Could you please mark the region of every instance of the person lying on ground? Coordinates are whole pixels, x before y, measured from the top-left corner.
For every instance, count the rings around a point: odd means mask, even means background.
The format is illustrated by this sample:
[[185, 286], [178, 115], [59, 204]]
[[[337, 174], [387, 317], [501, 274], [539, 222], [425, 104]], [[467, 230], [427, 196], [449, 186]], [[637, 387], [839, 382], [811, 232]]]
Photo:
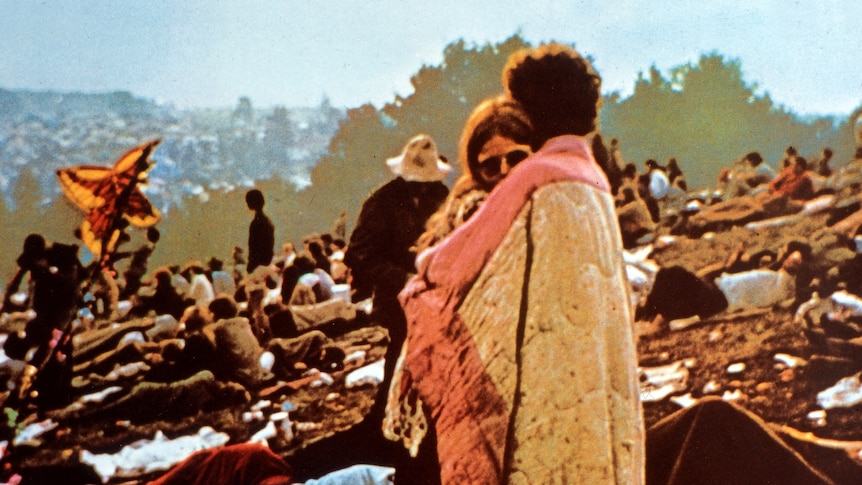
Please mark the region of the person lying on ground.
[[[671, 321], [695, 316], [704, 319], [720, 313], [756, 308], [766, 308], [796, 298], [797, 276], [803, 263], [803, 251], [797, 250], [777, 256], [768, 251], [761, 251], [746, 257], [739, 248], [720, 267], [710, 266], [696, 273], [676, 265], [659, 269], [646, 301], [636, 310], [636, 321], [650, 321], [652, 325], [651, 331], [659, 331], [665, 328], [665, 324]], [[773, 269], [775, 264], [781, 264], [777, 269]]]

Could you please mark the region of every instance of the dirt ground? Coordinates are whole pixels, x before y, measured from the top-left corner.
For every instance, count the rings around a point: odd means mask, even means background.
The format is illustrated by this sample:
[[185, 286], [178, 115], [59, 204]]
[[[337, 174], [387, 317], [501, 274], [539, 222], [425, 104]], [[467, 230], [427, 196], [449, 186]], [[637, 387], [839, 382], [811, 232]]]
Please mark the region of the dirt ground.
[[[691, 358], [695, 361], [690, 370], [689, 387], [694, 397], [702, 397], [704, 387], [710, 380], [720, 384], [713, 393], [740, 390], [742, 395], [739, 402], [768, 422], [812, 432], [820, 437], [844, 440], [861, 440], [862, 436], [859, 417], [860, 406], [829, 411], [825, 426], [819, 426], [807, 417], [808, 413], [819, 409], [816, 399], [817, 393], [835, 384], [838, 379], [862, 370], [862, 365], [851, 359], [839, 359], [819, 353], [804, 334], [802, 325], [794, 322], [794, 308], [789, 303], [767, 310], [720, 314], [680, 331], [665, 330], [657, 335], [640, 337], [638, 344], [640, 365], [651, 366]], [[776, 250], [790, 239], [809, 241], [824, 227], [825, 216], [810, 217], [798, 224], [756, 232], [737, 227], [702, 239], [684, 239], [654, 253], [655, 260], [661, 265], [678, 264], [693, 271], [724, 260], [730, 252], [741, 244], [753, 251], [765, 248]], [[664, 400], [657, 403], [644, 403], [644, 414], [647, 427], [679, 408], [676, 404]], [[773, 358], [778, 352], [806, 359], [807, 365], [789, 370]], [[810, 270], [819, 274], [825, 265], [815, 244]], [[745, 363], [745, 372], [731, 375], [726, 369], [733, 363]]]
[[[825, 424], [808, 419], [809, 412], [818, 410], [816, 395], [843, 377], [862, 369], [857, 359], [819, 355], [794, 319], [794, 312], [790, 302], [772, 309], [719, 315], [681, 330], [673, 331], [666, 329], [654, 334], [641, 336], [638, 341], [639, 364], [645, 368], [691, 358], [687, 390], [695, 399], [705, 395], [704, 386], [711, 382], [711, 395], [739, 391], [737, 402], [771, 424], [789, 427], [824, 438], [849, 441], [862, 440], [862, 405], [850, 408], [829, 410]], [[242, 418], [261, 397], [251, 397], [250, 401], [210, 406], [187, 413], [167, 408], [147, 419], [94, 414], [85, 419], [62, 421], [57, 428], [43, 436], [38, 446], [20, 447], [4, 460], [4, 473], [19, 472], [36, 479], [24, 483], [87, 483], [86, 479], [72, 480], [82, 470], [76, 458], [82, 448], [97, 453], [115, 453], [124, 445], [140, 439], [151, 439], [159, 429], [169, 438], [194, 433], [204, 424], [229, 434], [232, 442], [244, 442], [266, 423]], [[269, 441], [272, 449], [283, 456], [289, 456], [298, 448], [343, 430], [360, 421], [371, 405], [377, 391], [372, 385], [348, 390], [344, 385], [344, 372], [336, 372], [331, 386], [284, 388], [265, 397], [271, 401], [270, 411], [277, 409], [286, 401], [292, 403], [291, 419], [295, 424], [295, 439], [288, 441], [281, 435]], [[790, 237], [808, 239], [823, 226], [823, 220], [815, 217], [790, 227], [754, 232], [739, 228], [695, 240], [681, 239], [655, 252], [653, 257], [661, 265], [677, 264], [693, 270], [722, 261], [741, 241], [750, 249], [770, 248], [777, 249]], [[643, 408], [647, 428], [681, 408], [666, 398], [657, 402], [645, 402]], [[840, 462], [845, 469], [837, 473], [839, 482], [854, 483], [862, 474], [862, 468]], [[808, 364], [790, 369], [774, 359], [777, 352], [803, 358]], [[116, 476], [108, 483], [140, 483], [159, 474]], [[333, 337], [346, 347], [355, 344], [356, 334], [349, 333]], [[382, 342], [369, 349], [368, 360], [380, 358], [385, 350]], [[728, 365], [745, 363], [744, 372], [734, 374], [728, 373]], [[43, 478], [49, 475], [65, 477], [60, 482]]]

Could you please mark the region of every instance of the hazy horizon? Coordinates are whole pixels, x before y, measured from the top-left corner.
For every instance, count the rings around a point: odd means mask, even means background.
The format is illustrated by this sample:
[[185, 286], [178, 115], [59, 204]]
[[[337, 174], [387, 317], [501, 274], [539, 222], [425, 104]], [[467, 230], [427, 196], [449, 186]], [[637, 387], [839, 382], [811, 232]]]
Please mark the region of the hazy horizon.
[[326, 97], [337, 107], [356, 107], [369, 102], [377, 106], [411, 93], [410, 79], [422, 66], [442, 63], [444, 47], [462, 38], [469, 45], [501, 42], [517, 32], [533, 44], [551, 40], [575, 44], [577, 49], [592, 59], [603, 80], [603, 92], [630, 95], [638, 76], [654, 65], [664, 74], [674, 67], [696, 62], [703, 53], [716, 52], [741, 62], [745, 81], [758, 86], [757, 95], [768, 93], [773, 101], [800, 115], [847, 115], [862, 103], [862, 80], [854, 66], [856, 53], [862, 51], [862, 31], [854, 24], [862, 13], [862, 2], [843, 0], [787, 3], [780, 0], [749, 2], [722, 0], [716, 2], [623, 0], [548, 1], [528, 6], [516, 1], [438, 2], [371, 0], [360, 5], [344, 0], [299, 3], [291, 1], [265, 5], [246, 1], [124, 2], [85, 0], [69, 3], [53, 0], [37, 4], [2, 0], [4, 15], [0, 20], [0, 88], [17, 90], [95, 93], [121, 91], [179, 107], [233, 107], [241, 96], [248, 96], [255, 106], [316, 106]]

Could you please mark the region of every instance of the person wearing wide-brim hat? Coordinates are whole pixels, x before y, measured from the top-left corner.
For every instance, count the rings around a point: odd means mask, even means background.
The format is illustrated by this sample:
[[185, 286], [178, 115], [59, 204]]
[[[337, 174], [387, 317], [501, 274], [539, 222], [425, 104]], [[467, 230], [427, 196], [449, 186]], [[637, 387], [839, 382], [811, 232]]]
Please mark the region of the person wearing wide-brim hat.
[[[394, 297], [406, 282], [407, 275], [414, 272], [415, 253], [412, 248], [424, 229], [425, 223], [446, 198], [449, 189], [442, 183], [452, 171], [451, 166], [439, 155], [434, 139], [424, 134], [413, 137], [398, 156], [387, 159], [386, 165], [396, 177], [379, 188], [364, 202], [345, 254], [345, 264], [351, 269], [353, 277], [353, 288], [357, 301], [383, 291]], [[386, 286], [388, 290], [381, 290], [380, 285]]]
[[394, 174], [403, 178], [408, 181], [425, 182], [433, 182], [445, 180], [452, 172], [452, 167], [438, 155], [436, 144], [429, 135], [417, 135], [407, 143], [400, 155], [387, 160], [386, 164]]
[[415, 243], [424, 230], [425, 223], [444, 201], [449, 191], [443, 182], [452, 172], [452, 168], [438, 153], [436, 144], [430, 136], [422, 134], [414, 137], [406, 144], [400, 155], [387, 160], [386, 165], [396, 177], [379, 188], [363, 203], [354, 231], [351, 235], [344, 262], [352, 271], [355, 300], [362, 300], [374, 294], [374, 306], [378, 307], [378, 300], [383, 295], [397, 305], [396, 295], [404, 285], [409, 273], [414, 273]]
[[[406, 452], [400, 444], [385, 440], [381, 429], [387, 394], [392, 373], [406, 335], [406, 321], [397, 296], [406, 283], [409, 275], [415, 273], [415, 243], [424, 230], [426, 221], [445, 201], [449, 190], [443, 182], [452, 172], [452, 167], [440, 156], [433, 138], [423, 134], [409, 140], [399, 155], [386, 161], [386, 165], [395, 176], [369, 196], [362, 205], [355, 228], [350, 236], [343, 262], [351, 269], [353, 300], [358, 301], [373, 297], [371, 321], [388, 329], [390, 340], [385, 360], [384, 381], [378, 386], [379, 392], [374, 406], [367, 414], [363, 422], [327, 441], [332, 443], [308, 447], [296, 459], [304, 467], [313, 462], [324, 462], [321, 456], [326, 456], [325, 466], [334, 469], [352, 464], [373, 462], [381, 465], [380, 460], [397, 461], [399, 451], [407, 458]], [[326, 451], [327, 446], [338, 450], [337, 458]], [[313, 472], [321, 474], [332, 470], [320, 469]]]

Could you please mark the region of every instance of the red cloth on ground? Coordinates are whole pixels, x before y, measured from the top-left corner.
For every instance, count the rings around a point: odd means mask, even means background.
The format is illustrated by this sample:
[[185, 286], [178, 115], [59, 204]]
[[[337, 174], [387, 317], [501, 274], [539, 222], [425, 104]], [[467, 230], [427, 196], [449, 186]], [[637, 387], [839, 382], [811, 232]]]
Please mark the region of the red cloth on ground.
[[163, 476], [148, 483], [150, 485], [290, 485], [292, 472], [286, 462], [267, 447], [257, 443], [243, 443], [220, 448], [198, 451], [179, 464]]

